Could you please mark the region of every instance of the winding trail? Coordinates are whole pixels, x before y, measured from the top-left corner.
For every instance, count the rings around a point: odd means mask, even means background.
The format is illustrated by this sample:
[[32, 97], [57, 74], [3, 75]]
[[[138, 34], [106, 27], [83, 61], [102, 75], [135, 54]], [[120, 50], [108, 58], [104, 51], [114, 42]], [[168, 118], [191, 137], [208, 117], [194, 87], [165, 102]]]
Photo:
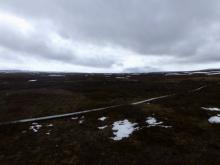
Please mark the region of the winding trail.
[[166, 95], [158, 97], [156, 97], [144, 100], [132, 103], [130, 104], [133, 105], [137, 105], [145, 103], [156, 100], [158, 100], [169, 97], [173, 96], [176, 94], [172, 94], [170, 95]]
[[200, 91], [208, 86], [205, 85], [200, 87], [189, 91], [189, 93], [192, 93]]
[[[178, 94], [171, 94], [169, 95], [165, 95], [157, 97], [150, 98], [145, 100], [142, 100], [140, 101], [127, 104], [121, 104], [115, 105], [104, 107], [93, 109], [86, 110], [82, 111], [69, 113], [54, 115], [40, 117], [34, 118], [30, 118], [18, 120], [11, 121], [5, 122], [0, 123], [0, 127], [2, 125], [17, 124], [21, 123], [34, 122], [48, 120], [61, 118], [68, 117], [76, 115], [85, 114], [87, 113], [100, 111], [113, 109], [119, 107], [127, 105], [133, 105], [133, 106], [141, 104], [146, 103], [157, 100], [159, 100], [170, 97], [177, 95]], [[189, 93], [193, 93], [199, 91], [203, 89], [208, 86], [203, 86], [198, 88], [197, 88], [193, 90], [190, 90]]]

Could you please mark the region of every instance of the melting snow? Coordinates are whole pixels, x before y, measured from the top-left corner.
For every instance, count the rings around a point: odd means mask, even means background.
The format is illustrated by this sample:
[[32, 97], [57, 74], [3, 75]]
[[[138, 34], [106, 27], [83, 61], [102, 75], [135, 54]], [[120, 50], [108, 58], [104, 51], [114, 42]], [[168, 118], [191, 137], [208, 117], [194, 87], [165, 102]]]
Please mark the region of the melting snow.
[[172, 128], [172, 126], [159, 125], [160, 127], [165, 128]]
[[79, 122], [77, 123], [81, 124], [85, 121], [83, 120], [79, 120]]
[[30, 82], [36, 82], [38, 80], [27, 80]]
[[114, 77], [117, 79], [124, 79], [126, 77]]
[[98, 118], [98, 120], [103, 121], [107, 119], [107, 117], [103, 117], [105, 116]]
[[111, 129], [115, 132], [112, 133], [116, 136], [111, 138], [116, 141], [121, 140], [124, 138], [126, 138], [130, 136], [134, 131], [138, 129], [139, 128], [135, 126], [137, 126], [137, 123], [132, 123], [130, 122], [126, 119], [122, 121], [117, 121], [113, 123], [113, 128]]
[[46, 126], [50, 127], [53, 127], [53, 124], [49, 124]]
[[186, 75], [188, 74], [180, 73], [168, 73], [164, 75], [167, 76], [179, 76]]
[[57, 74], [51, 74], [47, 76], [51, 77], [65, 77], [65, 75]]
[[43, 126], [37, 123], [32, 123], [32, 125], [28, 128], [34, 132], [38, 132], [38, 130]]
[[150, 127], [162, 124], [164, 122], [157, 122], [156, 118], [152, 117], [147, 117], [146, 123], [150, 125], [147, 127]]
[[72, 117], [71, 119], [73, 120], [77, 120], [79, 118], [77, 117]]
[[86, 117], [82, 116], [78, 122], [80, 124], [82, 124], [84, 122], [84, 118]]
[[46, 135], [50, 135], [50, 131], [46, 133]]
[[209, 123], [214, 124], [219, 124], [220, 122], [220, 115], [216, 115], [218, 116], [213, 116], [208, 119]]
[[108, 127], [107, 125], [103, 126], [97, 128], [101, 130], [102, 130]]
[[209, 107], [211, 108], [202, 107], [202, 109], [210, 111], [220, 111], [220, 108]]
[[217, 73], [209, 73], [206, 75], [219, 75], [220, 73], [220, 72], [215, 72]]
[[162, 125], [160, 125], [164, 123], [162, 122], [157, 122], [157, 119], [153, 117], [147, 117], [146, 122], [148, 125], [147, 127], [153, 127], [158, 126], [164, 128], [170, 128], [173, 126], [168, 126]]

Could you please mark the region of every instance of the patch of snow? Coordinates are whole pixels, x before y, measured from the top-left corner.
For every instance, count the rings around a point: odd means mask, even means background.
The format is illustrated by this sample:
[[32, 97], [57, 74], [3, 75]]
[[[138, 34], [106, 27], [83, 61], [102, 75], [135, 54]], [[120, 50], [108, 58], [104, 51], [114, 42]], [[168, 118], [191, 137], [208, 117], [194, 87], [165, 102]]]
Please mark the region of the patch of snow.
[[156, 118], [152, 117], [147, 117], [146, 122], [149, 126], [150, 127], [162, 124], [164, 122], [157, 122]]
[[159, 125], [159, 127], [166, 128], [172, 128], [172, 126]]
[[220, 116], [218, 114], [217, 116], [213, 116], [208, 119], [209, 123], [214, 124], [219, 124], [220, 122]]
[[103, 117], [105, 116], [98, 118], [98, 120], [103, 121], [107, 119], [107, 117]]
[[50, 131], [49, 131], [44, 134], [49, 135], [50, 135]]
[[180, 73], [168, 73], [164, 75], [167, 76], [181, 76], [186, 75], [188, 74]]
[[206, 75], [219, 75], [220, 73], [220, 72], [215, 72], [217, 73], [209, 73]]
[[117, 121], [113, 123], [113, 128], [111, 129], [115, 132], [112, 133], [116, 136], [111, 138], [114, 140], [117, 141], [124, 139], [122, 138], [128, 138], [134, 131], [138, 129], [137, 124], [138, 123], [132, 123], [130, 122], [126, 119], [122, 121]]
[[123, 79], [127, 77], [125, 77], [114, 77], [117, 79]]
[[192, 74], [208, 74], [210, 72], [202, 72], [196, 71], [198, 72], [192, 72]]
[[38, 132], [38, 130], [43, 126], [37, 123], [32, 123], [32, 125], [28, 128], [34, 132]]
[[71, 119], [73, 120], [77, 120], [79, 118], [77, 117], [72, 117]]
[[64, 77], [66, 75], [56, 74], [51, 74], [47, 76], [51, 77]]
[[36, 82], [38, 80], [33, 80], [35, 79], [31, 80], [28, 80], [28, 82]]
[[80, 124], [82, 124], [84, 122], [84, 118], [86, 117], [82, 116], [78, 122]]
[[101, 130], [102, 130], [108, 127], [107, 125], [103, 126], [97, 128]]
[[203, 107], [202, 108], [202, 109], [210, 111], [220, 111], [220, 108], [210, 107], [211, 108]]
[[50, 127], [53, 127], [53, 124], [49, 124], [46, 126]]
[[163, 122], [157, 122], [157, 119], [153, 117], [147, 117], [146, 122], [148, 125], [147, 127], [155, 127], [156, 126], [164, 128], [170, 128], [173, 126], [167, 126], [163, 125], [162, 126]]
[[81, 124], [85, 121], [83, 120], [79, 120], [79, 122], [77, 123]]

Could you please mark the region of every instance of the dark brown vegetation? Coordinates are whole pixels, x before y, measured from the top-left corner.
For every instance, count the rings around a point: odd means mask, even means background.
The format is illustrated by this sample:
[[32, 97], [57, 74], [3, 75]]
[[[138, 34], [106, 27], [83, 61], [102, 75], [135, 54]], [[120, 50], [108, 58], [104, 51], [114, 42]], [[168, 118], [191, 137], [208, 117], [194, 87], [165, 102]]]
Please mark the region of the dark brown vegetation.
[[[80, 74], [66, 74], [62, 77], [52, 77], [45, 73], [14, 73], [9, 74], [0, 74], [0, 122], [65, 113], [81, 111], [87, 109], [103, 107], [111, 105], [124, 104], [124, 106], [98, 112], [93, 112], [85, 114], [83, 123], [79, 125], [79, 119], [73, 121], [71, 117], [38, 122], [43, 126], [38, 132], [34, 132], [28, 128], [32, 123], [5, 125], [0, 126], [0, 164], [84, 164], [95, 165], [102, 164], [109, 165], [124, 164], [128, 165], [133, 164], [137, 165], [144, 164], [212, 164], [220, 164], [220, 125], [208, 123], [208, 118], [219, 113], [204, 110], [200, 107], [220, 107], [220, 76], [193, 75], [189, 76], [166, 76], [163, 74], [129, 75]], [[109, 138], [113, 136], [112, 127], [113, 122], [125, 119], [138, 123], [142, 129], [134, 132], [131, 136], [120, 141], [115, 141]], [[153, 115], [166, 124], [172, 126], [172, 128], [153, 127], [147, 128], [145, 121], [147, 117]], [[129, 105], [129, 103], [150, 98], [170, 94], [176, 93], [176, 95], [146, 104], [142, 104], [135, 106]], [[203, 89], [195, 92], [189, 92], [202, 86], [207, 86]], [[103, 122], [96, 119], [103, 116], [109, 117]], [[108, 125], [106, 129], [100, 130], [96, 127]], [[33, 79], [38, 81], [32, 82], [28, 81]], [[52, 127], [47, 126], [52, 123]], [[47, 134], [50, 129], [50, 135]]]

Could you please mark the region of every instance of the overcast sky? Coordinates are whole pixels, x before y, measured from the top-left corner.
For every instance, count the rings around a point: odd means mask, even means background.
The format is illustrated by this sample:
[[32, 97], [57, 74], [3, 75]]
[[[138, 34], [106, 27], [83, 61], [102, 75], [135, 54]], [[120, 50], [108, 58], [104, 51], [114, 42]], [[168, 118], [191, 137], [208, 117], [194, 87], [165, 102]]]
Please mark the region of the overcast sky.
[[113, 0], [6, 0], [0, 0], [0, 69], [15, 69], [45, 71], [93, 72], [143, 72], [173, 70], [189, 70], [213, 68], [220, 68], [220, 0]]

